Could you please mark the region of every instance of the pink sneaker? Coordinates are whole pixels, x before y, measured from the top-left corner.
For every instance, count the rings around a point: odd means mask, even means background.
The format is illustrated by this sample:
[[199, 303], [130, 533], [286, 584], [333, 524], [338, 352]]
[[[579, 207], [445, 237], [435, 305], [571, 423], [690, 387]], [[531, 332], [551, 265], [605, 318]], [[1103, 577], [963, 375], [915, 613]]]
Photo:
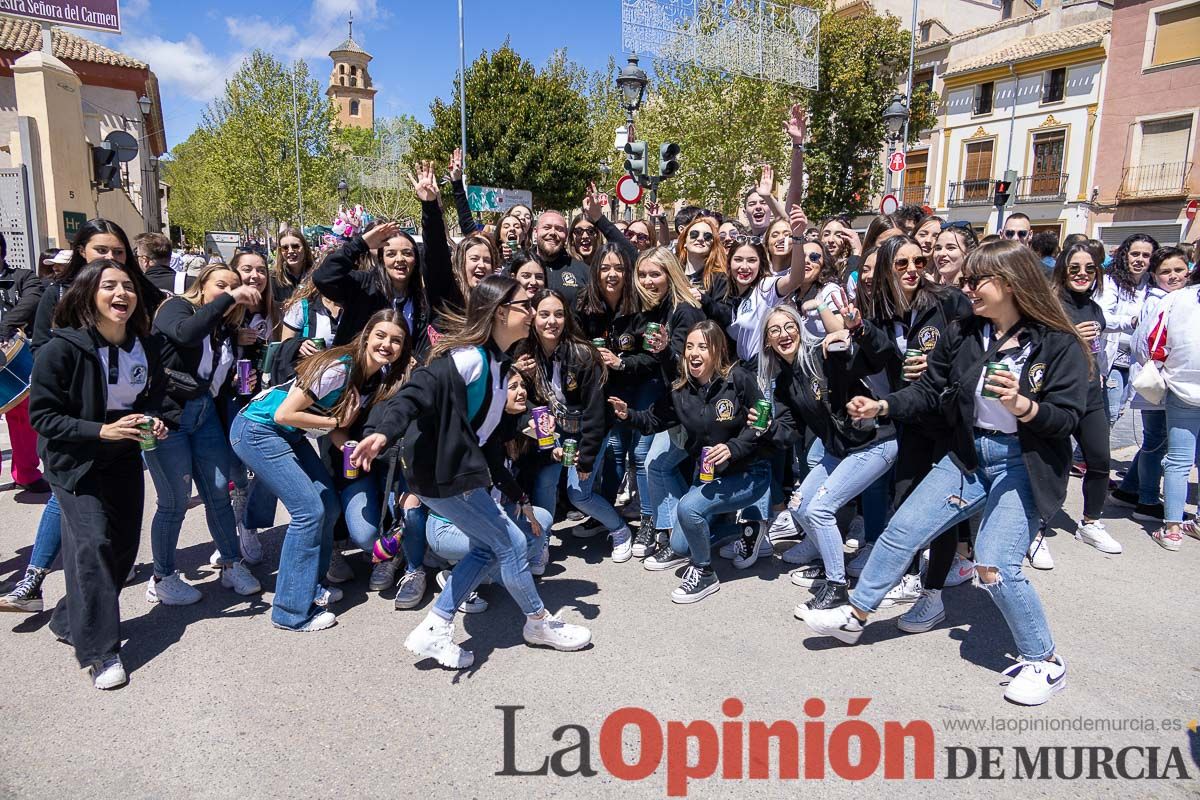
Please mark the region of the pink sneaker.
[[1150, 534], [1155, 542], [1168, 551], [1177, 551], [1181, 548], [1182, 534], [1178, 531], [1172, 532], [1164, 525]]

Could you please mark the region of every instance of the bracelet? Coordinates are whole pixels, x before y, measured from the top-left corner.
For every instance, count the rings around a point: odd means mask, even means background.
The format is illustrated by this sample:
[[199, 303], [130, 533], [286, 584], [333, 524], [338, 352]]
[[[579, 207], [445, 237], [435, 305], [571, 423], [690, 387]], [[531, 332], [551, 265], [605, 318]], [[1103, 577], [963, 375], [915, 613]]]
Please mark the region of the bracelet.
[[796, 236], [798, 235], [791, 235], [790, 237], [793, 242], [806, 243], [807, 241], [806, 237], [802, 235]]
[[877, 417], [884, 417], [888, 416], [890, 409], [889, 403], [886, 399], [882, 399], [878, 401], [880, 405], [880, 409], [878, 413], [877, 412]]
[[792, 146], [794, 151], [802, 153], [805, 151], [805, 145], [801, 143], [795, 143], [793, 142]]
[[1028, 409], [1024, 412], [1016, 417], [1018, 421], [1025, 422], [1033, 417], [1035, 409], [1035, 402], [1030, 398]]

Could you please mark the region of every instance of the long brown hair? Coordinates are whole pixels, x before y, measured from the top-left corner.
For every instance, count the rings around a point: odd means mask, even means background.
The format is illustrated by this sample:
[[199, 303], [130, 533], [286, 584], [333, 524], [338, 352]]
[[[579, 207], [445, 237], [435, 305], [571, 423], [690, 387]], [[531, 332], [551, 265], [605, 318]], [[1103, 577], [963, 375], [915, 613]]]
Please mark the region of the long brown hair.
[[[273, 282], [276, 278], [269, 267], [267, 273], [267, 285], [261, 293], [262, 297], [262, 314], [268, 323], [268, 331], [270, 339], [274, 340], [276, 330], [279, 323], [279, 313], [274, 300]], [[242, 260], [252, 257], [262, 258], [265, 266], [266, 260], [262, 254], [254, 251], [240, 251], [234, 255], [226, 268], [236, 271]]]
[[727, 261], [726, 251], [719, 241], [719, 227], [711, 217], [697, 217], [681, 230], [678, 237], [676, 249], [676, 257], [681, 265], [686, 265], [687, 259], [686, 243], [688, 234], [691, 229], [703, 224], [710, 229], [713, 235], [710, 252], [706, 258], [702, 275], [702, 285], [705, 292], [712, 293], [714, 277], [725, 274]]
[[[237, 280], [237, 286], [241, 286], [241, 277], [235, 268], [222, 264], [210, 264], [203, 269], [193, 284], [180, 297], [195, 307], [201, 307], [204, 303], [203, 294], [205, 286], [215, 273], [222, 271], [231, 272]], [[225, 323], [235, 327], [240, 326], [244, 316], [245, 306], [236, 302], [225, 314]]]
[[391, 397], [406, 380], [412, 365], [412, 346], [411, 335], [402, 312], [390, 309], [384, 309], [372, 315], [363, 329], [350, 344], [321, 351], [300, 361], [296, 369], [295, 386], [305, 389], [315, 387], [323, 373], [349, 358], [347, 381], [343, 392], [330, 411], [330, 415], [340, 419], [352, 408], [360, 404], [361, 391], [366, 381], [366, 355], [370, 333], [376, 325], [383, 323], [395, 324], [403, 331], [404, 344], [397, 360], [387, 368], [369, 402], [373, 405], [384, 401]]
[[1021, 315], [1051, 329], [1070, 334], [1075, 339], [1086, 356], [1087, 363], [1092, 364], [1090, 346], [1085, 342], [1067, 316], [1057, 292], [1050, 290], [1050, 285], [1045, 276], [1044, 267], [1032, 249], [1017, 241], [1001, 240], [980, 245], [968, 255], [963, 270], [964, 277], [991, 276], [1004, 281], [1013, 293], [1013, 300]]
[[277, 239], [280, 244], [285, 237], [296, 238], [301, 242], [302, 262], [303, 269], [297, 279], [292, 277], [285, 263], [282, 247], [277, 247], [275, 263], [272, 270], [274, 279], [289, 286], [294, 280], [298, 282], [309, 275], [314, 267], [314, 261], [311, 249], [307, 240], [300, 229], [295, 227], [288, 227], [279, 232]]
[[467, 283], [466, 266], [466, 259], [467, 251], [477, 246], [482, 246], [486, 247], [491, 258], [493, 272], [501, 268], [501, 263], [498, 249], [491, 238], [481, 233], [472, 233], [463, 238], [455, 247], [452, 257], [453, 275], [465, 299], [471, 290]]
[[443, 334], [431, 349], [428, 361], [460, 348], [482, 346], [491, 340], [497, 311], [501, 305], [510, 300], [520, 286], [512, 277], [494, 274], [485, 277], [468, 295], [466, 314], [461, 316], [443, 313]]
[[54, 328], [97, 328], [99, 320], [96, 304], [96, 298], [104, 270], [111, 268], [124, 272], [132, 281], [136, 303], [126, 324], [127, 333], [144, 338], [150, 331], [150, 320], [141, 284], [138, 278], [140, 271], [138, 267], [106, 258], [92, 261], [81, 268], [56, 306], [54, 314]]
[[[692, 333], [698, 332], [702, 334], [710, 352], [715, 360], [715, 374], [727, 379], [733, 367], [729, 354], [725, 333], [714, 320], [705, 319], [692, 326], [687, 335], [689, 339]], [[680, 390], [691, 381], [685, 357], [678, 358], [679, 377], [672, 383], [672, 390]]]

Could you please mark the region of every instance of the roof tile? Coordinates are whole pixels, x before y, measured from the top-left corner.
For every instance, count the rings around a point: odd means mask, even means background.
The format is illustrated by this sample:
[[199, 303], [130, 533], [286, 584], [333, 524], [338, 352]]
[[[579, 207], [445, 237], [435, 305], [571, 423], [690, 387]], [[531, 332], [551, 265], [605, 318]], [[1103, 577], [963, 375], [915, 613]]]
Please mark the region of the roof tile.
[[[148, 69], [147, 64], [58, 27], [52, 27], [53, 54], [60, 59], [137, 69]], [[0, 50], [23, 52], [33, 52], [41, 48], [40, 25], [33, 21], [0, 16]]]
[[1100, 43], [1111, 29], [1111, 19], [1105, 18], [1025, 38], [1008, 44], [987, 54], [968, 59], [954, 65], [943, 77], [948, 77], [992, 66], [1017, 62], [1049, 54], [1076, 49]]

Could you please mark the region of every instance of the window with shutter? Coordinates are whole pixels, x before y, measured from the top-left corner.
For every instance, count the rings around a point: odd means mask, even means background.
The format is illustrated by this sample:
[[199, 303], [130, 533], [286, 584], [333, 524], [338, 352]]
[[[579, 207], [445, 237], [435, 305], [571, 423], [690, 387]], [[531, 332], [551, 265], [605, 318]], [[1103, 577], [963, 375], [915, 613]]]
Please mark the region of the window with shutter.
[[1200, 3], [1182, 8], [1161, 12], [1154, 15], [1155, 31], [1151, 64], [1156, 66], [1200, 58]]
[[1191, 116], [1142, 123], [1142, 136], [1138, 165], [1173, 163], [1186, 161], [1191, 135]]
[[907, 161], [903, 179], [902, 203], [922, 205], [926, 202], [925, 192], [927, 181], [927, 171], [928, 151], [922, 152], [911, 152], [907, 154]]
[[1042, 99], [1043, 104], [1063, 101], [1065, 96], [1066, 68], [1058, 68], [1047, 71], [1043, 76]]
[[968, 143], [966, 147], [966, 157], [963, 192], [964, 199], [973, 200], [987, 199], [992, 169], [994, 140], [988, 140], [980, 142]]

